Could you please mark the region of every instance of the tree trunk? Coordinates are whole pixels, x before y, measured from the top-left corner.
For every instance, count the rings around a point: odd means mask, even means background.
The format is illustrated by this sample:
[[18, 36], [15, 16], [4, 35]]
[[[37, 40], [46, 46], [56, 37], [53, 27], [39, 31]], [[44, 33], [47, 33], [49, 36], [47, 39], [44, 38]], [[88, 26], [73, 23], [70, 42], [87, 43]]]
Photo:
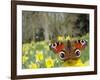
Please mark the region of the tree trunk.
[[45, 41], [49, 41], [49, 35], [48, 26], [49, 28], [48, 21], [49, 23], [48, 18], [48, 17], [46, 13], [43, 14], [44, 20], [44, 26], [43, 24], [44, 29], [44, 33]]

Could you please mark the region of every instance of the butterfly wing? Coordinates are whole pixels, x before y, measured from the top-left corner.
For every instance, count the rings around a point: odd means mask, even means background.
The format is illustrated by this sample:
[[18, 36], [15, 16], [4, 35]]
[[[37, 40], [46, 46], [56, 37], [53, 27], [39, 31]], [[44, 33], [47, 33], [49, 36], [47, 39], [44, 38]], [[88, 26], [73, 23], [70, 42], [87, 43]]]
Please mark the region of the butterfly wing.
[[64, 44], [61, 42], [54, 42], [56, 43], [52, 43], [50, 46], [50, 50], [51, 48], [55, 53], [59, 53], [60, 51], [64, 49]]

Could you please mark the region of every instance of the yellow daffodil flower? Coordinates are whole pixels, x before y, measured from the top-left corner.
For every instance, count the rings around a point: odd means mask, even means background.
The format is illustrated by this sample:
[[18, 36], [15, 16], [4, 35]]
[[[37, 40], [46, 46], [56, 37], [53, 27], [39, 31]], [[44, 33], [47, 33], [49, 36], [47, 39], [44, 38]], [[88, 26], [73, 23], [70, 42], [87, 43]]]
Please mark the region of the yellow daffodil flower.
[[43, 55], [43, 51], [36, 51], [36, 56], [35, 54], [36, 62], [42, 61], [44, 57]]
[[64, 36], [59, 36], [57, 37], [58, 41], [63, 41], [64, 40]]
[[38, 67], [38, 65], [34, 63], [31, 62], [31, 64], [29, 66], [30, 69], [37, 69]]
[[71, 38], [72, 37], [68, 36], [67, 35], [66, 40], [70, 40]]
[[86, 66], [82, 63], [81, 59], [76, 59], [74, 60], [68, 60], [64, 62], [62, 66], [66, 67], [67, 66]]
[[50, 57], [46, 59], [45, 64], [47, 68], [50, 68], [54, 66], [54, 60]]
[[25, 55], [23, 55], [22, 58], [22, 63], [24, 64], [28, 59], [29, 58]]
[[26, 56], [28, 53], [29, 47], [27, 45], [23, 45], [22, 50], [22, 51]]

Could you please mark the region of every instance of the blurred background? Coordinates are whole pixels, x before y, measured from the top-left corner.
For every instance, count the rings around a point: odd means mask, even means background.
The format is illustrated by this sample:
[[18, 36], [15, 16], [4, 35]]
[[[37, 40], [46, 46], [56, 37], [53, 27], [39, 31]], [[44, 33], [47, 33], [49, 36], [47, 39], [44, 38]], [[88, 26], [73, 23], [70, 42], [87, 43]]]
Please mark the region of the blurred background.
[[33, 41], [31, 40], [38, 41], [43, 41], [43, 40], [47, 41], [52, 40], [56, 40], [58, 36], [62, 36], [65, 37], [69, 36], [74, 37], [80, 37], [87, 34], [88, 32], [89, 34], [89, 15], [87, 14], [83, 14], [67, 13], [62, 13], [58, 12], [60, 13], [52, 12], [39, 12], [27, 11], [23, 11], [22, 14], [22, 23], [23, 21], [22, 28], [22, 32], [23, 40], [22, 38], [23, 42], [22, 40], [23, 43]]

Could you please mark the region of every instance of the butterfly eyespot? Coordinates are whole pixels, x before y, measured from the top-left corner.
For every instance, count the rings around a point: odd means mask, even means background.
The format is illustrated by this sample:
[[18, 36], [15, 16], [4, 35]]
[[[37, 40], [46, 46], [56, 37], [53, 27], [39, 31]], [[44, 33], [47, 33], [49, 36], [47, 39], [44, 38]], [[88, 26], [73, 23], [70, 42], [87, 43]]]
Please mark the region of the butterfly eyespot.
[[76, 49], [75, 52], [76, 57], [80, 57], [81, 53], [79, 49]]
[[61, 51], [59, 54], [60, 59], [64, 59], [65, 57], [65, 52]]
[[56, 48], [57, 44], [55, 43], [51, 45], [52, 48]]
[[80, 42], [83, 46], [84, 44], [85, 46], [86, 42], [85, 40], [81, 40]]

